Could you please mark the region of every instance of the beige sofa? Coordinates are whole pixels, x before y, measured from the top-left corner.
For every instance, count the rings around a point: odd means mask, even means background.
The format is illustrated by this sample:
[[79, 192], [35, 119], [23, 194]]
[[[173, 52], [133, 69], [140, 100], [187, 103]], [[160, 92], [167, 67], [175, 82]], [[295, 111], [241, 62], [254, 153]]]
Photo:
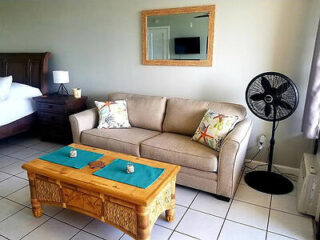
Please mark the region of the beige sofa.
[[[126, 129], [97, 129], [98, 114], [95, 108], [84, 111], [70, 116], [73, 138], [74, 142], [137, 156], [180, 165], [181, 169], [177, 178], [178, 184], [198, 189], [221, 196], [227, 199], [233, 196], [243, 168], [245, 156], [252, 126], [251, 120], [246, 117], [246, 108], [236, 104], [190, 100], [186, 99], [160, 97], [120, 93], [111, 93], [107, 99], [112, 100], [127, 99], [129, 120], [133, 128]], [[196, 130], [204, 114], [209, 107], [219, 113], [239, 116], [241, 120], [225, 139], [220, 152], [214, 150], [197, 142], [192, 141], [191, 138]]]

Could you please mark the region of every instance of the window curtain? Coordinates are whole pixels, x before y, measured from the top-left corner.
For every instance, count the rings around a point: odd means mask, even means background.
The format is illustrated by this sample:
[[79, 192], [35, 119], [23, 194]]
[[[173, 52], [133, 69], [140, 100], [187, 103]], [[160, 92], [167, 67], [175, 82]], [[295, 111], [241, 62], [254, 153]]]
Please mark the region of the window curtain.
[[311, 69], [309, 82], [306, 99], [304, 112], [302, 130], [305, 137], [311, 139], [315, 139], [319, 138], [320, 112], [320, 21], [319, 21], [317, 34], [314, 53]]

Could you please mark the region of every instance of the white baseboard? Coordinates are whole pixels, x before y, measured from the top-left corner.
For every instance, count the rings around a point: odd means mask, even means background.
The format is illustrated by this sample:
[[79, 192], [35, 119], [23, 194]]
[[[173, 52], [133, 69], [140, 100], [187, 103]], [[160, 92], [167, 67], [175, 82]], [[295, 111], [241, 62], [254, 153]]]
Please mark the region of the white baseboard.
[[[298, 176], [299, 172], [299, 169], [277, 164], [273, 164], [273, 166], [277, 168], [277, 169], [283, 173], [287, 174], [291, 174], [297, 176]], [[246, 165], [252, 168], [257, 166], [258, 165], [264, 165], [259, 167], [258, 166], [257, 170], [266, 170], [267, 168], [267, 163], [263, 162], [255, 161], [251, 161], [250, 159], [246, 159]]]

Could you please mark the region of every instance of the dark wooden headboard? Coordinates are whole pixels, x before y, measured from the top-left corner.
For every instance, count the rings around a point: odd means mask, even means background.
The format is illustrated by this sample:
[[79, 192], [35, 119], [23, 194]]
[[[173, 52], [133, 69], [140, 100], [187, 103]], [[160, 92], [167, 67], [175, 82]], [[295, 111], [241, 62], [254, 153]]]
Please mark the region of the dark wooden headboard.
[[48, 93], [48, 85], [47, 81], [48, 69], [48, 58], [52, 55], [48, 52], [43, 53], [0, 53], [0, 75], [1, 77], [13, 75], [13, 81], [24, 84], [39, 88], [43, 94]]

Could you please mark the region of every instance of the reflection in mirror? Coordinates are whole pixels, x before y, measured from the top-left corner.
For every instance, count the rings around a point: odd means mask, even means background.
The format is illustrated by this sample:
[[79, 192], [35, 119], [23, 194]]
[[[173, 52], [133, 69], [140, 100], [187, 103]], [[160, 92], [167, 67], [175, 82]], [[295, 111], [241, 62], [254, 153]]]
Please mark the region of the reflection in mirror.
[[147, 60], [207, 60], [208, 43], [209, 12], [196, 12], [198, 13], [174, 14], [170, 15], [148, 16], [147, 19]]

